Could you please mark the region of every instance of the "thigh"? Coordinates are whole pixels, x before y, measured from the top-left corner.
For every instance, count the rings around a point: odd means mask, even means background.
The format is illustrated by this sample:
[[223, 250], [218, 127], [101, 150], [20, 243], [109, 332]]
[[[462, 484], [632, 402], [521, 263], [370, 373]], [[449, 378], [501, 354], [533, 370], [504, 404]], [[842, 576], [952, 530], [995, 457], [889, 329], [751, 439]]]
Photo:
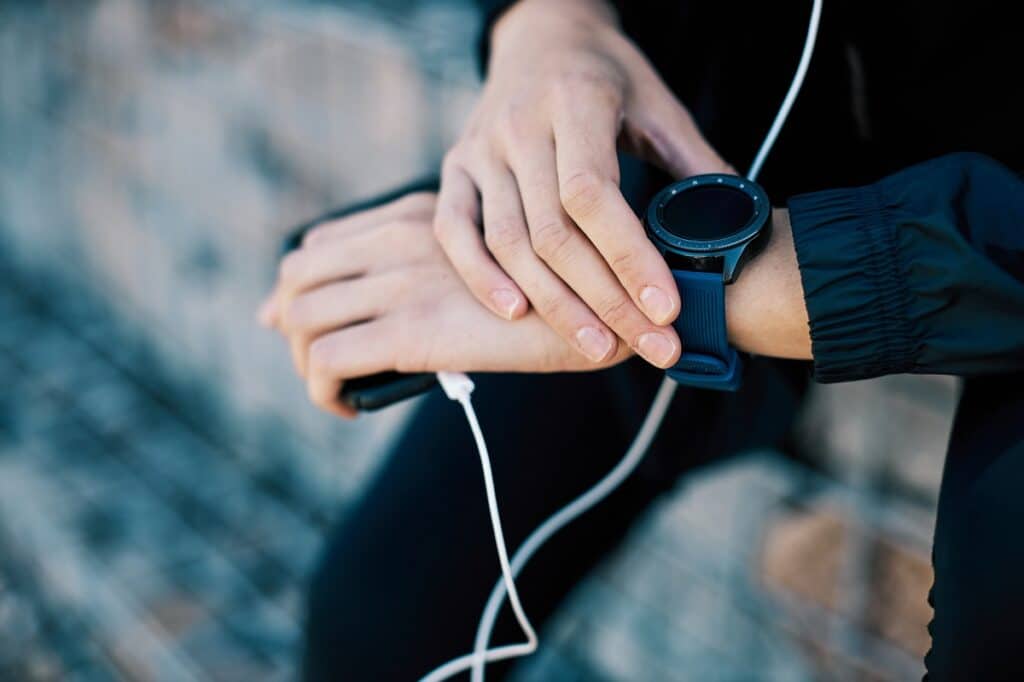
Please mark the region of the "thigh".
[[[331, 536], [310, 587], [304, 668], [306, 679], [416, 679], [438, 665], [469, 650], [484, 603], [499, 574], [476, 451], [460, 408], [435, 391], [425, 402], [359, 502], [346, 511], [344, 520]], [[598, 480], [621, 458], [646, 412], [662, 374], [635, 361], [609, 371], [588, 374], [478, 376], [474, 402], [491, 451], [498, 498], [509, 548], [514, 548], [544, 519]], [[751, 362], [745, 390], [737, 395], [681, 390], [649, 455], [635, 474], [607, 500], [556, 536], [531, 562], [517, 582], [525, 608], [536, 625], [542, 623], [579, 578], [619, 541], [631, 524], [657, 494], [673, 484], [680, 473], [722, 453], [778, 441], [786, 430], [797, 398], [774, 365]], [[522, 639], [506, 607], [496, 629], [494, 641], [505, 643]], [[500, 677], [501, 668], [489, 668], [489, 677]]]
[[933, 646], [926, 659], [929, 680], [992, 680], [1020, 678], [1021, 655], [1024, 650], [1024, 628], [1019, 621], [1024, 609], [1024, 374], [967, 380], [954, 427], [941, 488], [933, 556], [935, 580], [930, 599], [935, 610], [930, 629]]
[[[310, 589], [305, 666], [308, 679], [416, 679], [438, 665], [470, 649], [481, 610], [499, 574], [476, 449], [460, 408], [435, 392], [429, 396], [367, 490], [331, 537]], [[544, 518], [599, 478], [621, 454], [635, 420], [622, 410], [621, 390], [643, 390], [619, 371], [582, 375], [478, 377], [474, 401], [490, 449], [502, 520], [509, 546], [513, 549]], [[572, 580], [606, 547], [653, 494], [645, 485], [626, 485], [596, 512], [573, 526], [542, 552], [519, 580], [523, 600], [530, 616], [540, 621]], [[510, 619], [503, 618], [494, 636], [499, 641], [521, 640]]]

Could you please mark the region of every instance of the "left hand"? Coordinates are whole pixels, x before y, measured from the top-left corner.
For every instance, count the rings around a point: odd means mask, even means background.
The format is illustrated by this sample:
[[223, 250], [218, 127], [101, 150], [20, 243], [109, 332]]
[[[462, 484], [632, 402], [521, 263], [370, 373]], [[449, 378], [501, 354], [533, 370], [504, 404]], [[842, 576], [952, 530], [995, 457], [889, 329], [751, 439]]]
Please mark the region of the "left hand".
[[481, 96], [460, 138], [444, 158], [435, 230], [454, 267], [481, 303], [502, 317], [514, 320], [531, 306], [577, 351], [596, 362], [615, 354], [619, 345], [628, 345], [656, 367], [672, 367], [686, 343], [670, 325], [679, 313], [680, 301], [671, 272], [620, 191], [619, 147], [662, 167], [676, 177], [729, 170], [729, 166], [702, 136], [694, 121], [638, 47], [622, 31], [609, 2], [589, 0], [519, 0], [493, 26], [487, 78]]
[[419, 192], [382, 207], [320, 226], [307, 235], [302, 248], [283, 258], [277, 284], [260, 311], [261, 322], [278, 329], [290, 342], [297, 371], [305, 378], [311, 400], [321, 408], [338, 416], [353, 417], [357, 412], [338, 398], [344, 380], [391, 370], [403, 372], [470, 371], [552, 372], [593, 370], [619, 363], [631, 354], [625, 346], [600, 363], [591, 362], [558, 335], [533, 310], [514, 322], [499, 318], [476, 300], [452, 267], [431, 231], [436, 196]]

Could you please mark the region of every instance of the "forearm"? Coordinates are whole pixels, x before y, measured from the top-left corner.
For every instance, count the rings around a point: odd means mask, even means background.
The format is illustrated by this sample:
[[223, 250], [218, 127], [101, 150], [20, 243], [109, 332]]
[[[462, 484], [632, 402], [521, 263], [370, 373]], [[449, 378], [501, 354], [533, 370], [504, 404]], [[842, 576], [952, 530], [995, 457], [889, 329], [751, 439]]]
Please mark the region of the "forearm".
[[534, 52], [546, 44], [550, 47], [562, 47], [561, 40], [550, 41], [549, 36], [553, 33], [585, 35], [590, 32], [606, 29], [618, 30], [618, 15], [610, 3], [603, 0], [521, 0], [497, 7], [493, 23], [484, 27], [484, 53], [488, 74], [503, 63], [511, 62], [513, 68], [523, 50]]
[[562, 19], [575, 21], [585, 25], [597, 25], [616, 26], [618, 22], [618, 15], [612, 4], [604, 0], [519, 0], [513, 3], [506, 3], [507, 8], [502, 10], [490, 28], [491, 41], [498, 40], [507, 29], [524, 21], [540, 24]]
[[795, 359], [811, 359], [811, 344], [806, 306], [788, 213], [786, 209], [774, 209], [772, 235], [764, 251], [748, 263], [737, 280], [726, 288], [726, 307], [727, 327], [730, 339], [737, 348], [758, 355]]

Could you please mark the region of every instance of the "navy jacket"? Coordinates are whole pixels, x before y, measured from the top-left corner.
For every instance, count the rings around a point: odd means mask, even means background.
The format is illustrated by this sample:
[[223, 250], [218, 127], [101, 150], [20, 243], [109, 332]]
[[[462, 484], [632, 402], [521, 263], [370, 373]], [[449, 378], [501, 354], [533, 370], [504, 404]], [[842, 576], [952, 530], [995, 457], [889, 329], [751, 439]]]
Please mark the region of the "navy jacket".
[[[827, 383], [903, 372], [978, 375], [1024, 370], [1024, 185], [1019, 176], [1024, 167], [1024, 98], [1019, 93], [1020, 47], [1010, 3], [982, 0], [976, 2], [835, 0], [824, 3], [819, 38], [803, 90], [759, 179], [777, 205], [788, 205], [810, 320], [815, 379]], [[631, 2], [616, 2], [622, 25], [697, 120], [710, 142], [737, 168], [747, 167], [770, 125], [792, 77], [803, 44], [811, 3]], [[490, 23], [509, 2], [491, 2], [481, 44], [485, 58]]]

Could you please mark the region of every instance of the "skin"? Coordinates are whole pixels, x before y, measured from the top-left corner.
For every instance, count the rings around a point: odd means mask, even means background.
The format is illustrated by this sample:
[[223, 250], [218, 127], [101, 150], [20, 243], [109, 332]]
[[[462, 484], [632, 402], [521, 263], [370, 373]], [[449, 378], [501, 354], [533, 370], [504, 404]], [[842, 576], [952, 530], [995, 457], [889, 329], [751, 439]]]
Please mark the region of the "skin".
[[689, 113], [672, 94], [640, 51], [619, 30], [614, 12], [603, 3], [590, 0], [523, 0], [505, 13], [494, 28], [487, 83], [463, 133], [444, 160], [435, 226], [437, 237], [457, 272], [482, 304], [504, 319], [516, 319], [532, 308], [577, 351], [595, 363], [614, 356], [624, 344], [658, 367], [672, 366], [680, 354], [680, 340], [669, 324], [679, 315], [680, 301], [669, 270], [620, 192], [617, 148], [633, 152], [678, 177], [732, 170], [704, 140]]
[[[464, 133], [444, 159], [440, 194], [414, 194], [382, 207], [318, 226], [281, 264], [278, 281], [261, 310], [260, 320], [287, 337], [297, 372], [306, 380], [311, 401], [333, 414], [350, 418], [356, 412], [337, 398], [344, 380], [384, 371], [586, 371], [611, 366], [636, 353], [660, 368], [674, 365], [683, 346], [670, 324], [679, 314], [680, 300], [669, 270], [620, 193], [616, 148], [626, 148], [680, 177], [707, 172], [735, 172], [705, 141], [691, 118], [640, 53], [619, 31], [613, 10], [599, 0], [522, 0], [504, 14], [493, 31], [488, 81]], [[775, 209], [773, 239], [726, 292], [727, 327], [732, 342], [744, 351], [777, 357], [809, 359], [811, 350], [803, 293], [786, 211]]]
[[[445, 254], [431, 229], [439, 200], [431, 193], [412, 194], [386, 206], [318, 226], [307, 236], [302, 247], [283, 259], [277, 284], [260, 311], [261, 321], [287, 337], [313, 403], [328, 412], [349, 419], [357, 412], [337, 398], [345, 380], [384, 371], [420, 372], [444, 370], [536, 372], [589, 371], [617, 364], [632, 355], [628, 347], [619, 345], [613, 355], [596, 362], [584, 357], [533, 309], [514, 320], [502, 319], [477, 300]], [[764, 252], [749, 264], [737, 282], [726, 289], [727, 324], [732, 341], [743, 350], [763, 355], [810, 359], [810, 345], [806, 312], [786, 210], [775, 210], [775, 231]]]

